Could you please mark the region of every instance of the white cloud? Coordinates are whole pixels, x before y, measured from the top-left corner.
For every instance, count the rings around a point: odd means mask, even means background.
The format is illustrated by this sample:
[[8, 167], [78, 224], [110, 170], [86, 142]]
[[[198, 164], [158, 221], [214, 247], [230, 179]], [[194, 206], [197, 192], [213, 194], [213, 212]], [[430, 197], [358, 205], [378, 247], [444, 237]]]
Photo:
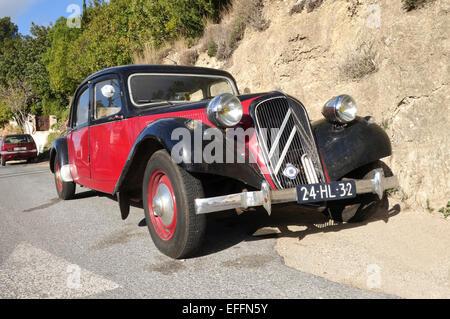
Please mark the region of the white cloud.
[[14, 19], [27, 10], [28, 7], [32, 4], [38, 0], [0, 0], [0, 18], [2, 17], [9, 16], [13, 18]]

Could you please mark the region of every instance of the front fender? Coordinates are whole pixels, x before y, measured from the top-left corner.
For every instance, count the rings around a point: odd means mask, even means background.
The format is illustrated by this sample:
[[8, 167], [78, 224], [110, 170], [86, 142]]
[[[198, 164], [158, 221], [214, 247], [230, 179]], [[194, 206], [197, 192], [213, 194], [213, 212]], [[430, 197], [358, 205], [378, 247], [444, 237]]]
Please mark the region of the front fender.
[[[176, 161], [182, 168], [191, 173], [217, 175], [232, 178], [254, 187], [259, 187], [264, 179], [257, 171], [255, 167], [248, 163], [215, 163], [205, 163], [201, 157], [200, 163], [195, 160], [195, 150], [203, 152], [204, 148], [211, 141], [203, 141], [200, 146], [196, 146], [194, 142], [196, 132], [186, 126], [190, 119], [184, 118], [164, 118], [151, 123], [142, 131], [136, 140], [130, 152], [123, 170], [115, 188], [114, 193], [119, 192], [132, 172], [142, 165], [137, 165], [136, 161], [148, 160], [152, 153], [158, 150], [157, 145], [165, 149], [171, 154], [174, 147], [180, 143], [180, 140], [172, 139], [172, 134], [176, 129], [181, 128], [190, 135], [190, 143], [183, 143], [182, 155]], [[212, 127], [202, 123], [201, 130], [201, 135], [207, 129]], [[223, 146], [228, 145], [224, 140]]]
[[66, 136], [61, 138], [57, 138], [53, 143], [50, 150], [50, 169], [52, 173], [55, 173], [54, 161], [57, 153], [58, 155], [59, 163], [60, 167], [62, 167], [69, 164], [68, 148]]
[[316, 121], [312, 126], [317, 142], [318, 147], [326, 169], [331, 180], [335, 181], [341, 179], [349, 173], [363, 166], [388, 156], [392, 155], [392, 150], [391, 143], [387, 134], [381, 127], [373, 123], [368, 119], [358, 117], [356, 120], [345, 127], [339, 128], [325, 120]]

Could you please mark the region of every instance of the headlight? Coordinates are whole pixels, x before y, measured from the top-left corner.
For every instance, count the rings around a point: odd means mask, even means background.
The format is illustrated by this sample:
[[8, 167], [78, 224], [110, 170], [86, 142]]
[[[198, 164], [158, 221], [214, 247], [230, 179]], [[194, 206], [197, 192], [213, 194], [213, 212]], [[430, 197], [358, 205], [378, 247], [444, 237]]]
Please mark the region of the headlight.
[[242, 105], [239, 99], [235, 96], [231, 94], [226, 93], [218, 96], [213, 99], [209, 104], [207, 108], [207, 113], [209, 121], [216, 125], [224, 128], [236, 126], [241, 120], [243, 115], [243, 110]]
[[356, 118], [357, 112], [357, 107], [356, 103], [352, 97], [348, 95], [341, 95], [334, 98], [327, 102], [324, 107], [322, 113], [329, 122], [335, 123], [339, 123], [344, 124], [352, 122]]

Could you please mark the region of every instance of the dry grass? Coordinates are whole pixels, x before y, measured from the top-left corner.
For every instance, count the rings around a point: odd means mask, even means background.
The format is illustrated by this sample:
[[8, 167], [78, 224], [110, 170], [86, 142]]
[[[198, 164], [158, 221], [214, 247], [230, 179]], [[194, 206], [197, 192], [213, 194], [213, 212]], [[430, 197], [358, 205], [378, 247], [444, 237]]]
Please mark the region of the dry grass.
[[377, 54], [374, 48], [373, 43], [363, 43], [356, 51], [348, 54], [346, 58], [339, 67], [341, 75], [346, 78], [353, 79], [359, 79], [378, 70], [376, 62]]
[[270, 21], [266, 20], [263, 15], [263, 11], [264, 5], [263, 0], [234, 0], [232, 6], [222, 20], [220, 24], [215, 24], [210, 22], [206, 25], [203, 37], [200, 41], [199, 48], [200, 52], [207, 52], [213, 42], [217, 48], [215, 56], [220, 60], [225, 60], [231, 57], [234, 51], [238, 46], [243, 37], [248, 26], [258, 31], [263, 31], [269, 27]]
[[263, 10], [264, 6], [263, 0], [235, 0], [233, 3], [233, 10], [231, 14], [237, 19], [242, 19], [243, 23], [259, 31], [265, 31], [269, 26], [270, 22], [264, 18], [263, 14]]
[[190, 66], [194, 66], [198, 59], [199, 55], [196, 49], [186, 49], [180, 53], [179, 64], [181, 65]]
[[165, 59], [168, 55], [170, 53], [171, 49], [170, 47], [166, 47], [158, 49], [154, 48], [151, 44], [146, 44], [144, 49], [142, 53], [138, 54], [138, 53], [134, 54], [133, 59], [134, 63], [137, 64], [164, 64]]
[[170, 62], [170, 58], [176, 52], [174, 60], [183, 65], [195, 65], [200, 52], [208, 52], [209, 56], [214, 56], [220, 60], [226, 60], [230, 58], [242, 39], [247, 28], [250, 27], [258, 31], [263, 31], [269, 27], [270, 22], [263, 17], [264, 0], [234, 0], [231, 7], [224, 14], [220, 23], [217, 24], [211, 21], [207, 22], [202, 38], [198, 40], [197, 45], [191, 45], [187, 46], [185, 40], [179, 40], [173, 43], [167, 45], [161, 49], [155, 49], [150, 44], [145, 46], [143, 51], [133, 57], [134, 63], [141, 64], [161, 64]]
[[290, 15], [294, 15], [293, 14], [302, 12], [306, 8], [307, 12], [311, 12], [317, 8], [321, 6], [324, 1], [325, 0], [298, 0], [295, 5], [291, 8], [290, 13]]

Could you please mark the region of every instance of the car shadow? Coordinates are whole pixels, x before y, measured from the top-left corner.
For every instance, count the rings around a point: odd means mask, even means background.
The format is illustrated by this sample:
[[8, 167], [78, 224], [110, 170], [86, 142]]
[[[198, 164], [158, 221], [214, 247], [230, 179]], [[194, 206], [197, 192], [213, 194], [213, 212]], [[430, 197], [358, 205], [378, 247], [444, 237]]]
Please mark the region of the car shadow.
[[[103, 198], [107, 198], [116, 202], [118, 201], [117, 196], [93, 190], [86, 190], [88, 191], [77, 193], [75, 194], [72, 200], [86, 199], [89, 198], [98, 197]], [[143, 209], [142, 202], [131, 202], [131, 206], [134, 207]]]
[[389, 209], [381, 209], [375, 213], [372, 217], [363, 222], [357, 223], [338, 223], [332, 220], [324, 213], [304, 209], [297, 206], [274, 207], [272, 215], [268, 216], [264, 209], [259, 209], [247, 212], [239, 216], [232, 212], [224, 213], [217, 215], [212, 213], [208, 218], [208, 226], [204, 245], [203, 249], [199, 252], [198, 257], [213, 254], [230, 248], [242, 242], [257, 241], [289, 237], [296, 238], [300, 241], [307, 236], [319, 233], [337, 232], [358, 227], [363, 227], [370, 223], [381, 221], [388, 223], [389, 219], [399, 214], [401, 211], [400, 205], [396, 205]]
[[[330, 219], [326, 213], [322, 213], [296, 205], [274, 206], [270, 217], [263, 208], [254, 209], [238, 215], [233, 211], [229, 211], [207, 214], [207, 227], [204, 242], [202, 248], [194, 257], [202, 257], [217, 253], [231, 248], [242, 242], [246, 242], [275, 239], [287, 237], [296, 238], [300, 241], [307, 236], [319, 233], [337, 232], [358, 227], [363, 227], [368, 224], [375, 222], [382, 221], [388, 223], [390, 219], [402, 212], [399, 204], [388, 209], [389, 205], [380, 209], [366, 221], [358, 223], [338, 223]], [[117, 197], [99, 192], [90, 190], [75, 194], [74, 199], [83, 199], [95, 197], [103, 197], [117, 202]], [[145, 218], [139, 221], [137, 227], [147, 227]], [[133, 202], [131, 206], [143, 209], [142, 202], [138, 203]], [[119, 213], [119, 207], [117, 209]]]

